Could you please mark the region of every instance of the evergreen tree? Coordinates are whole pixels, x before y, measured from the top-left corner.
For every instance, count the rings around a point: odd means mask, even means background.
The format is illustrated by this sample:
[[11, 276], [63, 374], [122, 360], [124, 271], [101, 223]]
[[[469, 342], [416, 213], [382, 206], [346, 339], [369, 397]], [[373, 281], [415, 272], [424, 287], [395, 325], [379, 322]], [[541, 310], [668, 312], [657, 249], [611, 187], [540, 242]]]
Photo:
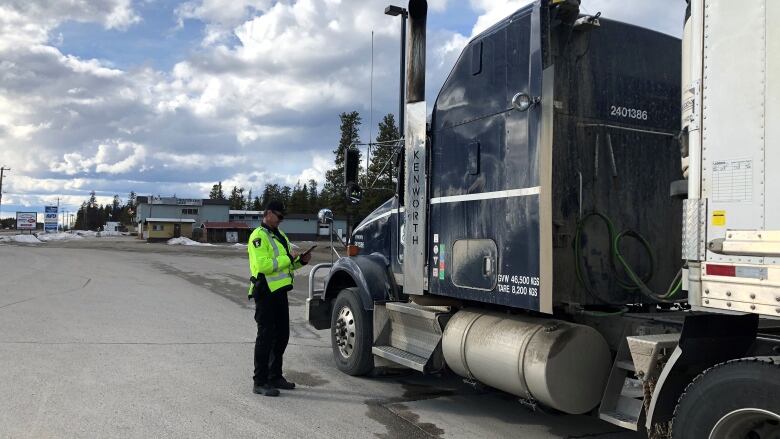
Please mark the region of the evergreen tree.
[[87, 203], [86, 218], [87, 216], [86, 227], [90, 230], [97, 230], [101, 226], [103, 221], [99, 212], [99, 206], [96, 199], [96, 195], [94, 190], [90, 192], [90, 197]]
[[130, 191], [126, 204], [120, 208], [120, 212], [118, 217], [118, 221], [126, 225], [131, 224], [135, 222], [136, 206], [136, 194], [134, 191]]
[[367, 171], [368, 178], [364, 190], [364, 199], [361, 205], [361, 212], [368, 214], [395, 194], [398, 169], [396, 159], [396, 153], [399, 149], [400, 134], [393, 115], [388, 113], [378, 125], [378, 132], [375, 144], [372, 149], [371, 162]]
[[222, 183], [221, 181], [216, 184], [213, 185], [209, 195], [209, 199], [216, 199], [225, 200], [226, 198], [223, 190]]
[[305, 213], [307, 209], [308, 200], [307, 199], [308, 193], [308, 189], [306, 185], [301, 186], [298, 181], [292, 190], [290, 197], [290, 200], [287, 206], [288, 213]]
[[292, 188], [290, 186], [286, 185], [284, 186], [283, 186], [280, 192], [280, 196], [282, 203], [287, 207], [290, 203], [291, 196], [292, 192]]
[[360, 142], [359, 135], [359, 130], [361, 122], [361, 117], [357, 111], [353, 111], [349, 113], [343, 113], [339, 116], [341, 124], [340, 127], [341, 135], [339, 143], [337, 147], [333, 152], [335, 156], [334, 168], [326, 172], [326, 178], [321, 197], [336, 214], [342, 215], [347, 213], [347, 206], [344, 181], [344, 171], [345, 153], [346, 149]]
[[252, 202], [251, 210], [258, 211], [263, 210], [262, 204], [260, 198], [256, 196], [254, 199], [253, 204]]
[[116, 194], [115, 194], [112, 201], [111, 208], [111, 220], [114, 221], [118, 221], [120, 217], [121, 211], [121, 201], [118, 195]]
[[83, 201], [76, 214], [76, 220], [74, 226], [75, 229], [80, 230], [86, 230], [86, 221], [87, 203]]
[[307, 207], [307, 213], [314, 213], [318, 212], [319, 208], [319, 203], [318, 184], [314, 179], [310, 179], [308, 182]]
[[263, 192], [262, 201], [262, 206], [266, 205], [272, 200], [281, 200], [281, 189], [278, 184], [266, 184], [265, 188]]
[[239, 188], [234, 186], [231, 191], [230, 196], [228, 200], [230, 203], [230, 210], [242, 210], [244, 205], [244, 200], [243, 196], [244, 188]]
[[250, 188], [246, 197], [243, 201], [243, 209], [246, 210], [251, 210], [252, 200], [253, 202], [252, 193], [252, 189]]

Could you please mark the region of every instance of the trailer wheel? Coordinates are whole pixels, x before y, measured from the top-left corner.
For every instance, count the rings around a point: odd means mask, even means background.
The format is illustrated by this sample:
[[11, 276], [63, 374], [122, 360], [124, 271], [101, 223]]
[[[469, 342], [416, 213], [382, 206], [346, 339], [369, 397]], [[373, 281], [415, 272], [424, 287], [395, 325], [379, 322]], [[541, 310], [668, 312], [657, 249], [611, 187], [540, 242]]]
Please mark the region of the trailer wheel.
[[356, 376], [365, 375], [374, 368], [373, 355], [371, 351], [373, 335], [373, 323], [371, 315], [368, 311], [364, 310], [356, 288], [345, 288], [339, 292], [332, 308], [331, 325], [331, 335], [333, 354], [334, 359], [339, 370], [349, 375]]
[[674, 414], [672, 429], [672, 439], [704, 438], [715, 439], [780, 439], [780, 363], [770, 357], [736, 359], [716, 365], [696, 377], [688, 386], [680, 398]]

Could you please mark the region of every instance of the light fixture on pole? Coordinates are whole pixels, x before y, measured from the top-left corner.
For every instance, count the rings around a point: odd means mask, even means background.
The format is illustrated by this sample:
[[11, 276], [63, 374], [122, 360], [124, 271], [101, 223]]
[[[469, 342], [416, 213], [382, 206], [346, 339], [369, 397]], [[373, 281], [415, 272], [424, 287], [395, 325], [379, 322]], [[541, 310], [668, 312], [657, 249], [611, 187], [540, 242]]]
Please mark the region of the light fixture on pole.
[[400, 55], [400, 65], [399, 100], [398, 123], [399, 131], [403, 136], [404, 128], [404, 107], [405, 101], [404, 97], [405, 89], [405, 69], [406, 47], [406, 23], [408, 16], [408, 11], [404, 8], [397, 6], [391, 5], [386, 7], [384, 13], [391, 16], [401, 16]]

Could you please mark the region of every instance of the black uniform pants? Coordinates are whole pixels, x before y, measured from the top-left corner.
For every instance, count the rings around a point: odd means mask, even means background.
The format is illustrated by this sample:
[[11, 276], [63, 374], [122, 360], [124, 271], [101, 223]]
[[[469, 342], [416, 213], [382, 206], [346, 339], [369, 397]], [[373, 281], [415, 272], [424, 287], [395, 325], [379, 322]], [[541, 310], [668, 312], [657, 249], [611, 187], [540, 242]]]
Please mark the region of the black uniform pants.
[[254, 383], [260, 385], [281, 378], [282, 374], [283, 355], [286, 349], [289, 338], [289, 313], [287, 292], [283, 291], [262, 294], [260, 298], [255, 296], [256, 307], [255, 318], [258, 328], [254, 354]]

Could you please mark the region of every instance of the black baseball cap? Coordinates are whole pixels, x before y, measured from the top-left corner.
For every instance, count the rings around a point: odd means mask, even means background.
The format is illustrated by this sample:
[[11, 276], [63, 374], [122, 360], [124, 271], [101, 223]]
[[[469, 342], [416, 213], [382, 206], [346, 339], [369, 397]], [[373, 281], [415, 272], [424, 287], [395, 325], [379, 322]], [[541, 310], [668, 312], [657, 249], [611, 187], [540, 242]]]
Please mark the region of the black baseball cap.
[[276, 200], [272, 200], [267, 203], [265, 207], [265, 211], [271, 211], [276, 213], [277, 212], [281, 214], [283, 217], [286, 213], [286, 209], [285, 204], [280, 201]]

